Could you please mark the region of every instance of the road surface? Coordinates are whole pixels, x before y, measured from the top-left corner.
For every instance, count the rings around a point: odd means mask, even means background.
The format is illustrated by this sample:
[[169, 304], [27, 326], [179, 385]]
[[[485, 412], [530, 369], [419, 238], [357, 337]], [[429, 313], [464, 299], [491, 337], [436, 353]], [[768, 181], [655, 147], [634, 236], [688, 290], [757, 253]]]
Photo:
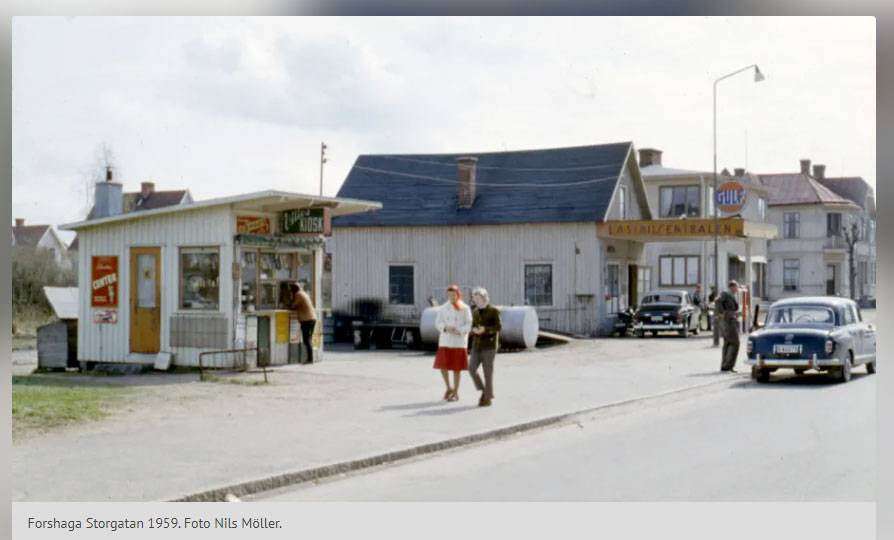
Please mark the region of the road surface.
[[746, 379], [649, 402], [637, 403], [582, 418], [579, 422], [376, 469], [315, 484], [305, 484], [257, 495], [250, 500], [305, 501], [309, 500], [554, 501], [869, 501], [875, 499], [875, 379], [860, 368], [850, 383], [837, 384], [819, 374], [796, 378], [779, 371], [766, 386]]

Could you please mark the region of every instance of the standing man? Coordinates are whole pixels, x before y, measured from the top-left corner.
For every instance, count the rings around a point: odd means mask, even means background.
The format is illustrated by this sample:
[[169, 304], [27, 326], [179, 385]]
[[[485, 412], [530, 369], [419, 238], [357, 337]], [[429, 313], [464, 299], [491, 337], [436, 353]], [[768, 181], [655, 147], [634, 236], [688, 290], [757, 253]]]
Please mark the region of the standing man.
[[[469, 372], [478, 391], [482, 392], [479, 402], [479, 406], [490, 406], [493, 398], [493, 367], [501, 329], [501, 321], [499, 311], [489, 304], [489, 295], [485, 288], [478, 287], [473, 290], [472, 297], [475, 306], [472, 313], [472, 349], [469, 367]], [[484, 378], [484, 384], [478, 374], [478, 366], [483, 364]]]
[[737, 300], [738, 286], [737, 282], [733, 280], [728, 283], [728, 291], [723, 292], [716, 301], [715, 309], [717, 326], [723, 339], [721, 371], [734, 371], [739, 349], [739, 327], [737, 319], [739, 312], [739, 305]]
[[303, 285], [299, 282], [294, 282], [290, 284], [292, 295], [291, 309], [296, 311], [301, 330], [302, 340], [307, 353], [307, 358], [306, 363], [313, 363], [313, 352], [312, 337], [316, 322], [316, 316], [313, 304], [309, 296], [304, 290]]
[[702, 319], [707, 318], [707, 311], [703, 304], [701, 292], [701, 284], [696, 284], [693, 292], [691, 296], [691, 300], [693, 305], [699, 309], [698, 320], [697, 324], [700, 331], [702, 328]]
[[[708, 297], [708, 302], [706, 306], [707, 310], [711, 309], [715, 306], [715, 302], [717, 298], [716, 286], [711, 285]], [[708, 321], [708, 330], [712, 330], [714, 328], [714, 324], [713, 319], [716, 318], [716, 311], [714, 315], [709, 312], [707, 317]]]

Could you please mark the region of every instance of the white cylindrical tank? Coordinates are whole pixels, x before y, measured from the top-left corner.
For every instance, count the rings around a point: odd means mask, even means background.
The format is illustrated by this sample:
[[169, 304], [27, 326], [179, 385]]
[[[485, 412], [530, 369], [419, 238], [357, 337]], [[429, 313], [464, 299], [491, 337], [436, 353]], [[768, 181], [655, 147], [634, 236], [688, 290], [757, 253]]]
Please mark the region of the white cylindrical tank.
[[[536, 311], [532, 306], [495, 306], [500, 312], [502, 330], [500, 334], [500, 343], [502, 348], [533, 348], [536, 344], [539, 331], [539, 322]], [[439, 333], [435, 325], [438, 307], [429, 307], [424, 310], [420, 319], [420, 334], [423, 342], [427, 345], [437, 345]]]

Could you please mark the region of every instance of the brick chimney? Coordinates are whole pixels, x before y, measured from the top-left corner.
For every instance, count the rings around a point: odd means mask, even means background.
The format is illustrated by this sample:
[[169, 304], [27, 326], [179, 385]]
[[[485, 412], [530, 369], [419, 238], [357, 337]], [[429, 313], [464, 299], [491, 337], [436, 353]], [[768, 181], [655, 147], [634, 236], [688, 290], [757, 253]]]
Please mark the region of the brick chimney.
[[141, 198], [145, 198], [154, 192], [154, 188], [155, 186], [153, 182], [141, 182]]
[[474, 157], [456, 157], [457, 169], [458, 191], [458, 208], [472, 208], [476, 195], [476, 170], [478, 158]]
[[23, 218], [16, 218], [15, 221], [15, 226], [18, 227], [23, 227], [25, 224], [25, 219]]
[[662, 154], [661, 150], [650, 148], [639, 149], [639, 163], [640, 167], [645, 167], [651, 165], [661, 166], [662, 162], [661, 158]]
[[825, 169], [825, 165], [815, 164], [813, 167], [813, 176], [817, 179], [824, 179]]
[[800, 163], [801, 171], [800, 169], [801, 174], [808, 175], [810, 174], [810, 170], [811, 160], [809, 159], [802, 159], [801, 158]]
[[735, 168], [734, 171], [735, 176], [738, 177], [743, 177], [745, 173], [745, 169], [743, 168]]

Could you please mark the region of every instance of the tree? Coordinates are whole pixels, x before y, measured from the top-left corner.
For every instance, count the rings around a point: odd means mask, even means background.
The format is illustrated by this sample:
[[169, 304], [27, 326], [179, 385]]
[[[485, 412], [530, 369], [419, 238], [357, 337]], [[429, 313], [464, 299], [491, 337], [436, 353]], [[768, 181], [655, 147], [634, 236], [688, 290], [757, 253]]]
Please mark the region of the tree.
[[83, 175], [84, 181], [83, 189], [84, 199], [84, 205], [82, 211], [84, 218], [88, 215], [92, 208], [94, 203], [94, 190], [96, 183], [106, 180], [106, 172], [108, 168], [117, 169], [117, 161], [110, 145], [106, 142], [102, 142], [96, 147], [91, 163], [86, 169]]
[[856, 285], [857, 277], [857, 273], [855, 257], [855, 251], [856, 245], [861, 239], [860, 229], [857, 220], [853, 220], [850, 229], [845, 228], [844, 233], [844, 239], [847, 246], [848, 256], [850, 292], [849, 297], [854, 300], [857, 300], [856, 295], [857, 289]]

